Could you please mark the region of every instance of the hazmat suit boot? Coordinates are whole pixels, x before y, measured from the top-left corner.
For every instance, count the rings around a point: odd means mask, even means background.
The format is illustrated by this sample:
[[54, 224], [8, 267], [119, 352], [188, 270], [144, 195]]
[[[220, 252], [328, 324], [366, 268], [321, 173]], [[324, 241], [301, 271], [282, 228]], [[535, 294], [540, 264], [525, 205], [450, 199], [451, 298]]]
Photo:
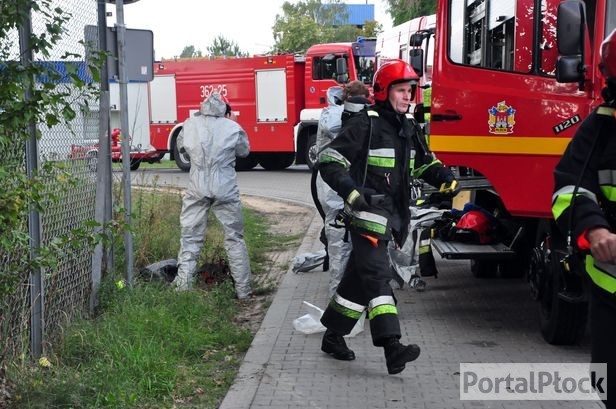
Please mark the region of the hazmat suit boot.
[[338, 360], [342, 360], [349, 361], [355, 359], [355, 355], [353, 351], [348, 348], [342, 335], [340, 335], [329, 329], [327, 329], [323, 337], [322, 342], [321, 350], [326, 353]]
[[420, 347], [414, 344], [404, 345], [399, 342], [397, 338], [390, 338], [384, 346], [384, 350], [388, 372], [390, 374], [396, 374], [402, 372], [405, 368], [406, 363], [413, 361], [420, 355]]

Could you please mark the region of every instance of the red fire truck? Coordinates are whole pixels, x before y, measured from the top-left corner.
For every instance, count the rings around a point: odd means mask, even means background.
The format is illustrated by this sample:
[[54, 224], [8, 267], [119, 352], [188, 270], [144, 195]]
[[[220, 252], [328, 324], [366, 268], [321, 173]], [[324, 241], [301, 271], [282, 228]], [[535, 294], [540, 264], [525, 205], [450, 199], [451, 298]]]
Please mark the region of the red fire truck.
[[266, 169], [284, 169], [294, 162], [312, 164], [317, 156], [313, 148], [316, 138], [316, 129], [320, 110], [327, 104], [326, 91], [329, 87], [357, 79], [367, 84], [371, 83], [374, 70], [374, 39], [359, 39], [352, 43], [321, 44], [310, 47], [304, 57], [291, 54], [210, 60], [206, 59], [187, 59], [163, 61], [154, 65], [154, 80], [149, 84], [150, 144], [158, 154], [170, 153], [180, 169], [188, 170], [190, 166], [189, 157], [178, 148], [181, 144], [183, 121], [199, 109], [200, 104], [211, 92], [219, 92], [228, 98], [240, 124], [248, 134], [252, 152], [247, 159], [238, 159], [237, 169], [249, 169], [259, 164]]
[[495, 214], [506, 232], [503, 242], [485, 246], [435, 240], [435, 248], [446, 258], [471, 259], [471, 271], [478, 277], [528, 275], [532, 297], [540, 303], [542, 334], [548, 342], [558, 344], [574, 343], [585, 330], [587, 305], [582, 274], [563, 262], [567, 253], [566, 241], [555, 228], [550, 211], [553, 188], [553, 169], [579, 124], [600, 101], [603, 80], [598, 70], [600, 42], [616, 27], [616, 0], [566, 0], [439, 0], [437, 7], [437, 29], [431, 113], [431, 147], [443, 162], [459, 169], [463, 187], [472, 190], [472, 201]]

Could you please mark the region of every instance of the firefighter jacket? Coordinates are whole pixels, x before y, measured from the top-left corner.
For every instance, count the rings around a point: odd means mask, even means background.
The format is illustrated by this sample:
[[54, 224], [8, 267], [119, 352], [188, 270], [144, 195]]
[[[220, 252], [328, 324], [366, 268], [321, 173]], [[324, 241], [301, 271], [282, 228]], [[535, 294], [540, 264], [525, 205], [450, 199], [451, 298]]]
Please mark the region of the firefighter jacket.
[[370, 209], [363, 211], [345, 210], [350, 216], [347, 225], [352, 231], [385, 240], [391, 240], [392, 234], [398, 244], [402, 245], [408, 233], [407, 227], [410, 219], [409, 203], [410, 195], [410, 183], [413, 178], [420, 178], [435, 186], [454, 181], [453, 174], [429, 151], [420, 127], [410, 114], [397, 114], [387, 102], [372, 106], [351, 117], [344, 125], [340, 134], [320, 155], [320, 171], [323, 179], [345, 200], [354, 189], [362, 193], [369, 190], [380, 196], [380, 201], [371, 203]]
[[[552, 198], [552, 211], [558, 227], [574, 241], [589, 229], [595, 227], [605, 227], [614, 231], [616, 224], [616, 122], [614, 107], [603, 104], [585, 119], [569, 144], [555, 170], [555, 192]], [[616, 290], [616, 266], [603, 263], [593, 259], [592, 255], [587, 254], [584, 262], [586, 271], [594, 284], [601, 289], [613, 294]], [[576, 198], [573, 202], [574, 190]]]

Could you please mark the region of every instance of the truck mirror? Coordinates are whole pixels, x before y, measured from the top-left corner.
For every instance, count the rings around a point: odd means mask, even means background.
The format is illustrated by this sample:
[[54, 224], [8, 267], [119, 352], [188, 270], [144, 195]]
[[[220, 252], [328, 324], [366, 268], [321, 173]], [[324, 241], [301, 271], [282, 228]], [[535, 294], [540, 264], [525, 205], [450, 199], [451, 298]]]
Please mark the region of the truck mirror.
[[419, 48], [416, 48], [409, 50], [409, 62], [411, 66], [418, 76], [422, 78], [424, 71], [424, 56], [423, 49]]
[[584, 69], [581, 55], [575, 55], [571, 56], [557, 56], [556, 75], [557, 82], [562, 83], [572, 83], [582, 81], [584, 77]]
[[584, 3], [578, 0], [566, 0], [559, 4], [557, 15], [557, 44], [559, 55], [557, 59], [556, 70], [556, 77], [558, 82], [567, 83], [580, 82], [580, 89], [583, 85], [584, 75], [585, 69], [584, 65], [585, 19], [585, 8]]
[[336, 59], [336, 81], [339, 83], [347, 83], [349, 80], [348, 69], [346, 59], [343, 57], [341, 57]]
[[568, 0], [559, 4], [557, 18], [557, 43], [559, 54], [567, 56], [583, 54], [585, 26], [585, 11], [584, 4], [578, 0]]
[[419, 47], [421, 46], [424, 39], [424, 34], [422, 33], [415, 33], [410, 36], [410, 38], [409, 45], [413, 47]]

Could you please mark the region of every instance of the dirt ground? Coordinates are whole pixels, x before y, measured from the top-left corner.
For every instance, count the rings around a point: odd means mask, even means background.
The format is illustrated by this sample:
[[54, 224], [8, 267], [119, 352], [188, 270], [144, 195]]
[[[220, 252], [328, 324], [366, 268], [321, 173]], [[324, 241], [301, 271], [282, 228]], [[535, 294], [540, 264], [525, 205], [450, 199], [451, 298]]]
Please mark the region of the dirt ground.
[[239, 323], [249, 329], [253, 335], [257, 332], [268, 308], [284, 275], [288, 271], [291, 262], [315, 214], [315, 209], [287, 202], [252, 196], [242, 196], [243, 205], [263, 215], [270, 223], [269, 232], [279, 234], [298, 237], [288, 245], [282, 246], [278, 251], [272, 252], [268, 255], [272, 265], [265, 274], [260, 274], [254, 278], [256, 282], [255, 287], [260, 287], [268, 289], [262, 293], [259, 292], [248, 301], [241, 302], [241, 311], [237, 319]]

